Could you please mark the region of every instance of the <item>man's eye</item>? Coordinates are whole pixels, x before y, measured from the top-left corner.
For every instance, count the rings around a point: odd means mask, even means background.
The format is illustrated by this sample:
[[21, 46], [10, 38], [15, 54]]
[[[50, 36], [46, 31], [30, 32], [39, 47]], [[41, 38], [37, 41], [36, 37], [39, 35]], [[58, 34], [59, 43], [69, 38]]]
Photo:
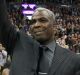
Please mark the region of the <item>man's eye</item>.
[[49, 20], [43, 19], [38, 20], [43, 23], [47, 22]]
[[36, 20], [30, 20], [30, 25], [34, 25], [32, 24], [36, 23]]

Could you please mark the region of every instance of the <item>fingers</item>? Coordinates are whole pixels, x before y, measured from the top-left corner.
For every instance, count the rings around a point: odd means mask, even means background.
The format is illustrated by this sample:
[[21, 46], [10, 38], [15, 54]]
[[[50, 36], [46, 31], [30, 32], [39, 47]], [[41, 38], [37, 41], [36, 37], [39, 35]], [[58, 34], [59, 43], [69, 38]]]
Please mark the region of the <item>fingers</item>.
[[4, 48], [3, 46], [0, 42], [0, 52], [2, 52], [2, 50], [5, 50], [5, 46]]

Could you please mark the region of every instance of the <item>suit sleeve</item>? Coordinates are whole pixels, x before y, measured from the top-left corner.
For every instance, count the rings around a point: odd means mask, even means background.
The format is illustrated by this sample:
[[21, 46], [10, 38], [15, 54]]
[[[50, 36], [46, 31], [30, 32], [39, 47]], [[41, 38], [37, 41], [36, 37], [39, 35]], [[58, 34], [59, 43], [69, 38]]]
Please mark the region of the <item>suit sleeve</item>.
[[8, 52], [9, 53], [13, 52], [10, 50], [13, 50], [14, 47], [17, 39], [17, 32], [15, 28], [11, 23], [8, 17], [8, 14], [5, 0], [0, 0], [0, 41], [6, 48]]
[[79, 71], [74, 75], [80, 75], [80, 71]]
[[76, 59], [76, 63], [75, 67], [76, 65], [75, 71], [76, 71], [75, 75], [80, 75], [80, 54], [78, 54]]

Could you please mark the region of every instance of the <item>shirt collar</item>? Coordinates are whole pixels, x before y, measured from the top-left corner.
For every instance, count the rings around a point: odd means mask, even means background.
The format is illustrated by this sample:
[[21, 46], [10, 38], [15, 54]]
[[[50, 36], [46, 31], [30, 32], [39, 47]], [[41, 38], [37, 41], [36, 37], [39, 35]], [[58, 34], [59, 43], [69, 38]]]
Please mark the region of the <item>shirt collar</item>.
[[54, 52], [56, 45], [56, 43], [57, 42], [54, 41], [50, 42], [50, 43], [46, 45], [50, 50], [52, 52]]

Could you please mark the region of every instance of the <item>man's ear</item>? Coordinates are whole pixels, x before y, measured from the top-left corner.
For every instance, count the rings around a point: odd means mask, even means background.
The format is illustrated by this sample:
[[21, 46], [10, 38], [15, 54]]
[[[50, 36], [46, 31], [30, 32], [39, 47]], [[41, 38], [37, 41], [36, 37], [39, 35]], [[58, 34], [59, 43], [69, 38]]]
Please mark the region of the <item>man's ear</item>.
[[56, 35], [58, 30], [57, 31], [57, 26], [55, 25], [53, 25], [53, 34]]
[[54, 23], [52, 27], [53, 27], [53, 29], [54, 31], [57, 27], [55, 23]]

